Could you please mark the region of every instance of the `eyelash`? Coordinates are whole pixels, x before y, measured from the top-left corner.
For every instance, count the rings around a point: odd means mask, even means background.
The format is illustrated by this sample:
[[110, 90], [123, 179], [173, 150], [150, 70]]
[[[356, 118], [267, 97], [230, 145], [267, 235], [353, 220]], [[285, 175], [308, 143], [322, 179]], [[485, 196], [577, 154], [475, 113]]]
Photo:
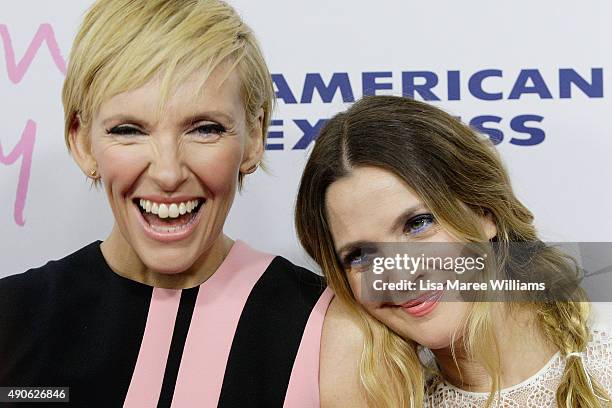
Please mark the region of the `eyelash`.
[[[357, 248], [348, 253], [342, 260], [345, 269], [351, 269], [355, 268], [358, 269], [363, 267], [367, 265], [372, 257], [372, 255], [375, 251], [364, 248]], [[359, 262], [356, 261], [360, 258]]]
[[[343, 257], [342, 262], [345, 268], [345, 269], [362, 268], [370, 263], [371, 254], [376, 251], [365, 248], [356, 248]], [[432, 214], [426, 213], [428, 214], [421, 214], [411, 218], [405, 223], [404, 229], [404, 233], [408, 234], [417, 235], [423, 233], [437, 222]], [[410, 229], [411, 226], [420, 222], [426, 222], [426, 224], [419, 227], [412, 231]]]
[[[197, 133], [202, 134], [208, 134], [213, 133], [219, 135], [220, 135], [226, 132], [226, 128], [223, 126], [219, 124], [215, 123], [211, 123], [211, 124], [202, 125], [194, 129], [192, 132], [197, 131]], [[205, 128], [206, 132], [201, 132], [201, 130], [204, 130]]]
[[142, 134], [142, 132], [136, 128], [129, 126], [117, 126], [107, 130], [106, 131], [107, 134], [121, 135], [119, 136], [132, 135], [138, 133], [138, 134]]
[[[197, 127], [190, 131], [190, 133], [196, 132], [200, 135], [207, 135], [209, 134], [220, 135], [226, 132], [226, 128], [220, 124], [214, 123], [210, 123]], [[144, 135], [144, 133], [136, 127], [124, 125], [120, 125], [107, 130], [106, 129], [106, 133], [120, 136], [137, 135]]]
[[356, 248], [351, 251], [342, 258], [342, 264], [346, 270], [354, 269], [359, 270], [366, 268], [370, 265], [378, 252], [378, 249], [374, 247], [364, 247], [362, 248]]
[[[407, 221], [404, 227], [404, 233], [408, 234], [417, 235], [423, 232], [431, 227], [436, 221], [432, 214], [422, 214], [416, 216], [412, 218]], [[411, 230], [410, 227], [419, 222], [423, 222], [424, 220], [428, 223], [419, 227], [414, 230]]]

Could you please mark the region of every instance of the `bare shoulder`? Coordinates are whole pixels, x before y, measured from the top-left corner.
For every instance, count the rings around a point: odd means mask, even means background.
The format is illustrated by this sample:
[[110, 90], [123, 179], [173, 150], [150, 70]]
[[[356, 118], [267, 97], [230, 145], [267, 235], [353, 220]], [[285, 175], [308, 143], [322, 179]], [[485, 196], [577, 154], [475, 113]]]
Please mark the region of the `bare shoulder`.
[[359, 373], [360, 359], [363, 347], [364, 335], [356, 317], [335, 297], [329, 307], [324, 322], [321, 342], [320, 365], [320, 395], [322, 408], [350, 407], [354, 408], [367, 407], [365, 396], [361, 383]]

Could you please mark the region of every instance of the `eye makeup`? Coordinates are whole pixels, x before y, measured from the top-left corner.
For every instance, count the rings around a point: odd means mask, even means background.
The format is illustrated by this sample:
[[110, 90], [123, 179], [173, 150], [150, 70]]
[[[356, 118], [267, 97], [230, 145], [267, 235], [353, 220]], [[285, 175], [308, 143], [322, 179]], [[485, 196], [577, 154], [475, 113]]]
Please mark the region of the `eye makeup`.
[[411, 235], [417, 235], [425, 232], [431, 228], [436, 222], [436, 221], [433, 215], [428, 213], [417, 215], [408, 219], [404, 226], [404, 233]]
[[[194, 134], [201, 136], [216, 135], [220, 135], [227, 132], [225, 127], [217, 123], [207, 123], [195, 127], [187, 133]], [[137, 127], [132, 125], [119, 125], [105, 130], [106, 134], [112, 135], [123, 136], [128, 136], [145, 135], [146, 133], [141, 130]]]
[[111, 135], [127, 136], [130, 135], [143, 135], [144, 133], [136, 127], [135, 126], [127, 125], [119, 125], [105, 130], [106, 134]]

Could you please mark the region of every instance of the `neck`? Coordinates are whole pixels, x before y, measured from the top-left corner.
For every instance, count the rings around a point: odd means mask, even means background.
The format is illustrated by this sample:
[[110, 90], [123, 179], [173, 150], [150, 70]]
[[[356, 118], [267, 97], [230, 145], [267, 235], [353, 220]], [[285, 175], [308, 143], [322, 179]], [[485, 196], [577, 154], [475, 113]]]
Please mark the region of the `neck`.
[[[510, 387], [519, 383], [534, 375], [550, 360], [557, 350], [553, 345], [542, 336], [531, 312], [519, 310], [511, 314], [507, 312], [503, 304], [495, 304], [492, 311], [495, 322], [493, 326], [498, 348], [496, 359], [499, 358], [500, 389]], [[475, 350], [475, 358], [469, 356], [462, 344], [462, 339], [456, 342], [454, 357], [451, 348], [432, 350], [435, 356], [444, 380], [457, 387], [471, 392], [486, 392], [490, 391], [492, 383], [491, 377], [482, 362], [482, 356]]]
[[184, 289], [198, 286], [209, 278], [218, 268], [224, 260], [232, 247], [233, 241], [222, 232], [211, 247], [188, 269], [182, 272], [170, 274], [157, 272], [150, 269], [143, 263], [131, 246], [125, 239], [115, 224], [109, 236], [101, 245], [101, 250], [106, 261], [113, 271], [121, 276], [150, 286], [171, 289]]

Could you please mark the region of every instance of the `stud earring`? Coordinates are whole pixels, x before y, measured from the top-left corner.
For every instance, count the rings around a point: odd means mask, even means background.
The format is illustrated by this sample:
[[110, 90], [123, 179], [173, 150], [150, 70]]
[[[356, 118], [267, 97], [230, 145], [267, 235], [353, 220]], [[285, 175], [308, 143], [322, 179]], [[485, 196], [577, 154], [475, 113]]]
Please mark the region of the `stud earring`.
[[259, 166], [260, 163], [259, 162], [257, 163], [245, 171], [244, 170], [244, 174], [251, 174], [255, 172]]

